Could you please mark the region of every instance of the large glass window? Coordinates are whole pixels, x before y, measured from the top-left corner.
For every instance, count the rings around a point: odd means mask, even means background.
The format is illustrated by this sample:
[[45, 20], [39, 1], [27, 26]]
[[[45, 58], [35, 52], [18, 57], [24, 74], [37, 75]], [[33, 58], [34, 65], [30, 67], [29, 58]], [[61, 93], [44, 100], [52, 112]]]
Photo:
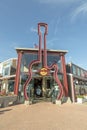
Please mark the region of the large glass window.
[[21, 80], [20, 80], [22, 85], [25, 83], [28, 78], [28, 75], [25, 73], [21, 73], [21, 77], [20, 75]]
[[3, 76], [6, 76], [10, 75], [10, 67], [7, 67], [3, 69]]
[[81, 76], [81, 69], [79, 68], [77, 68], [77, 75], [80, 76]]
[[58, 70], [60, 73], [62, 68], [61, 63], [60, 56], [56, 55], [48, 54], [47, 57], [47, 65], [50, 66], [55, 63], [58, 64]]
[[72, 65], [72, 72], [75, 76], [77, 73], [76, 66], [74, 65]]
[[34, 60], [37, 60], [37, 54], [32, 54], [24, 53], [22, 57], [21, 70], [21, 72], [28, 72], [28, 68], [30, 63]]
[[58, 77], [62, 84], [63, 85], [64, 84], [63, 81], [63, 74], [58, 74]]
[[28, 77], [27, 73], [22, 72], [20, 75], [20, 82], [19, 87], [19, 91], [23, 91], [24, 88], [23, 87], [25, 83], [28, 78]]
[[13, 92], [14, 90], [14, 81], [9, 81], [8, 86], [8, 90], [9, 92]]
[[81, 69], [81, 76], [84, 77], [84, 70]]
[[10, 75], [12, 75], [16, 74], [16, 68], [15, 68], [12, 66], [11, 65]]

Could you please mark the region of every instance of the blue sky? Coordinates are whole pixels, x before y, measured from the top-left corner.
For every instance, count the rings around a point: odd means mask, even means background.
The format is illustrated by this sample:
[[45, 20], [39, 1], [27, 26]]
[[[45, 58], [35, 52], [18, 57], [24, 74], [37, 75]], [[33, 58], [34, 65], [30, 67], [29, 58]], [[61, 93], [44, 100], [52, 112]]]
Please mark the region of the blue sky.
[[66, 63], [71, 61], [76, 64], [85, 69], [87, 69], [87, 59], [86, 61], [87, 53], [87, 25], [87, 0], [0, 0], [0, 61], [3, 61], [9, 59], [7, 58], [17, 57], [17, 54], [14, 48], [21, 47], [27, 48], [25, 47], [33, 48], [35, 43], [38, 44], [37, 24], [40, 22], [44, 22], [48, 24], [47, 46], [48, 49], [67, 50], [69, 51], [66, 55]]

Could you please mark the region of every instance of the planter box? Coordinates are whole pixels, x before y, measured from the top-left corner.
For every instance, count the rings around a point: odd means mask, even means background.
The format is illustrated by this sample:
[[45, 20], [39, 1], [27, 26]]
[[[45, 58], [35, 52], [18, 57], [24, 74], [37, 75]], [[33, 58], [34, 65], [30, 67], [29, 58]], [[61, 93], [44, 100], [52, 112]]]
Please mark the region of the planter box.
[[82, 103], [87, 102], [87, 98], [77, 98], [77, 103]]
[[10, 96], [0, 96], [0, 106], [3, 107], [7, 107], [11, 101], [13, 103], [17, 101], [17, 96], [16, 95], [12, 95]]
[[83, 98], [77, 98], [77, 103], [83, 103]]
[[87, 99], [87, 96], [84, 96], [85, 99]]

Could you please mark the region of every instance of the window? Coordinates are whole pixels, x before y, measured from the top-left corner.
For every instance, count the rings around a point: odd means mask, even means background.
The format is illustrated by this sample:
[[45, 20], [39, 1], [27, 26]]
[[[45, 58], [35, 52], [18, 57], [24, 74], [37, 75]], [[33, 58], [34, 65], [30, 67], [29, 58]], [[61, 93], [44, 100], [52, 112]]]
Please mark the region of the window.
[[28, 72], [28, 68], [30, 63], [34, 60], [37, 60], [37, 54], [32, 54], [24, 53], [22, 57], [21, 72]]
[[12, 67], [11, 66], [10, 74], [12, 75], [16, 74], [16, 68]]
[[74, 65], [72, 65], [72, 72], [75, 76], [77, 74], [76, 70], [76, 66]]
[[58, 70], [60, 73], [62, 68], [61, 63], [60, 56], [56, 55], [48, 54], [47, 57], [47, 65], [50, 66], [55, 63], [58, 64]]
[[3, 72], [4, 70], [3, 75], [5, 76], [10, 75], [10, 67], [8, 67], [4, 68]]
[[84, 77], [84, 72], [81, 68], [81, 76]]
[[81, 69], [79, 68], [77, 68], [77, 75], [80, 76], [81, 76]]
[[8, 87], [8, 91], [11, 92], [15, 91], [14, 90], [14, 81], [9, 81]]

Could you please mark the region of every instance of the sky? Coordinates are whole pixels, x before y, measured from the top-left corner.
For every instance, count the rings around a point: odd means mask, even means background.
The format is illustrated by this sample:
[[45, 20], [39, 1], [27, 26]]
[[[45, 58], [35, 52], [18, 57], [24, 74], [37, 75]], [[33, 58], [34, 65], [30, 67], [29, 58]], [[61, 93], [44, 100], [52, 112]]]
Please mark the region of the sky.
[[47, 45], [47, 49], [64, 50], [68, 50], [68, 52], [65, 57], [66, 59], [66, 64], [70, 62], [72, 62], [77, 65], [87, 70], [87, 59], [86, 61], [87, 53], [87, 25], [87, 0], [0, 0], [0, 62], [4, 61], [10, 58], [16, 58], [17, 54], [15, 48], [33, 48], [34, 44], [38, 44], [39, 38], [38, 40], [37, 26], [39, 22], [43, 22], [48, 24], [48, 29], [47, 42], [46, 40]]

